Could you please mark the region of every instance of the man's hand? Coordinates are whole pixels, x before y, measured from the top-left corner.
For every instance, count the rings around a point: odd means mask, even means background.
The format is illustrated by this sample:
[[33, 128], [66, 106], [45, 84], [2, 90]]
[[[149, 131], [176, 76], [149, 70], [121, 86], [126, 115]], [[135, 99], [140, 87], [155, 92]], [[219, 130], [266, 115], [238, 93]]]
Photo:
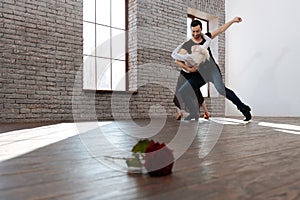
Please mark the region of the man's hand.
[[234, 23], [238, 23], [242, 21], [242, 18], [240, 17], [236, 17], [234, 18], [221, 26], [217, 29], [216, 30], [211, 32], [211, 38], [213, 39], [225, 31]]
[[242, 18], [240, 17], [235, 17], [234, 19], [233, 17], [233, 22], [238, 22], [236, 23], [242, 22]]

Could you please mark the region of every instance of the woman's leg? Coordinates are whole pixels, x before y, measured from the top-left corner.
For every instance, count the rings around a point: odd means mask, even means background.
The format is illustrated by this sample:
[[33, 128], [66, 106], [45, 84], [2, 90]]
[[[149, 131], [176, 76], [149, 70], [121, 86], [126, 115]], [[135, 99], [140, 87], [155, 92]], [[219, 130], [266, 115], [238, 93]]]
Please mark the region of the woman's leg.
[[[197, 76], [197, 79], [198, 83], [196, 87], [200, 86], [199, 87], [198, 89], [195, 89], [195, 92], [198, 100], [198, 104], [201, 105], [201, 106], [204, 111], [204, 117], [205, 119], [209, 119], [209, 113], [201, 91], [200, 88], [201, 87], [206, 84], [206, 83], [200, 73], [198, 74], [201, 76]], [[199, 109], [199, 114], [200, 112], [200, 107]]]
[[177, 108], [177, 113], [176, 120], [180, 120], [183, 116], [183, 110], [187, 110], [188, 112], [188, 109], [183, 100], [180, 100], [179, 88], [192, 77], [194, 73], [187, 73], [182, 70], [181, 69], [177, 82], [175, 94], [173, 100], [174, 103]]
[[204, 111], [204, 117], [205, 119], [209, 119], [210, 115], [206, 106], [206, 104], [204, 100], [202, 104], [203, 105], [201, 105]]
[[[199, 101], [194, 101], [195, 98], [197, 98], [197, 94], [194, 91], [200, 88], [202, 83], [201, 79], [198, 78], [202, 76], [198, 73], [195, 73], [192, 77], [181, 86], [178, 91], [179, 95], [179, 101], [183, 101], [190, 113], [190, 117], [189, 115], [186, 119], [188, 120], [193, 119], [193, 118], [198, 119], [199, 115], [198, 116], [199, 106]], [[202, 98], [204, 97], [201, 94]], [[201, 103], [202, 104], [203, 100]]]
[[183, 113], [178, 99], [176, 94], [175, 93], [173, 100], [173, 102], [177, 108], [177, 111], [176, 120], [181, 120], [182, 116], [183, 118]]

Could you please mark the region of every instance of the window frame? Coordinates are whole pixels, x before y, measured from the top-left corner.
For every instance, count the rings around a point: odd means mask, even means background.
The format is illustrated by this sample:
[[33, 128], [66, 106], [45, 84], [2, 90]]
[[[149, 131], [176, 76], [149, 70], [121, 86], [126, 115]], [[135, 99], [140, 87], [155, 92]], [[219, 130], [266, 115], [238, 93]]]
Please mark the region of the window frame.
[[[85, 1], [94, 1], [93, 8], [95, 13], [93, 21], [87, 20], [84, 19], [84, 13], [83, 14], [83, 24], [89, 23], [94, 26], [94, 46], [95, 50], [97, 46], [97, 26], [105, 27], [109, 28], [109, 40], [110, 56], [106, 57], [98, 56], [95, 51], [94, 55], [83, 52], [83, 59], [86, 57], [93, 59], [94, 65], [93, 63], [94, 77], [95, 80], [94, 85], [95, 88], [92, 89], [87, 86], [85, 87], [84, 82], [82, 86], [83, 90], [84, 91], [108, 92], [128, 92], [129, 84], [129, 80], [128, 73], [129, 69], [128, 40], [128, 30], [129, 18], [128, 13], [129, 5], [129, 0], [124, 0], [125, 4], [124, 8], [125, 10], [124, 15], [125, 13], [124, 25], [125, 25], [124, 29], [119, 27], [114, 27], [112, 24], [112, 1], [114, 0], [109, 0], [110, 8], [109, 14], [110, 16], [110, 23], [109, 25], [97, 23], [97, 15], [96, 17], [97, 9], [97, 3], [101, 3], [103, 1], [91, 0], [82, 0]], [[98, 72], [97, 71], [97, 59], [109, 59], [110, 74], [109, 81], [110, 89], [102, 89], [98, 88], [98, 83], [99, 79], [97, 77]], [[125, 51], [124, 60], [116, 58], [112, 55], [112, 38], [113, 38], [112, 34], [113, 30], [119, 30], [124, 31], [125, 35]], [[125, 67], [125, 89], [123, 90], [113, 89], [113, 73], [112, 73], [114, 61], [124, 61]], [[82, 80], [84, 81], [85, 76], [84, 67], [83, 65], [83, 73]], [[84, 33], [84, 29], [83, 32], [83, 46], [84, 44], [84, 38], [85, 40]], [[83, 11], [84, 12], [84, 8]]]

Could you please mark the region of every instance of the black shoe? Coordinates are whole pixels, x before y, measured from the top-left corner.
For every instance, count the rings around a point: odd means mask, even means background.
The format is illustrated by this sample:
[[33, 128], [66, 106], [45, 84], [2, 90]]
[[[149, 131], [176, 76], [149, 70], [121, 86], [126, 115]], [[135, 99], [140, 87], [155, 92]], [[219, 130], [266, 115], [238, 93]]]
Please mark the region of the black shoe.
[[245, 121], [250, 121], [252, 119], [252, 115], [251, 115], [250, 111], [248, 111], [242, 114], [245, 116], [244, 122]]
[[193, 119], [195, 119], [197, 121], [199, 117], [198, 115], [193, 115], [192, 114], [188, 115], [185, 119], [184, 117], [184, 120], [189, 121]]
[[251, 112], [250, 114], [251, 108], [249, 106], [245, 106], [241, 111], [242, 113], [245, 117], [244, 121], [248, 121], [252, 119], [252, 117]]

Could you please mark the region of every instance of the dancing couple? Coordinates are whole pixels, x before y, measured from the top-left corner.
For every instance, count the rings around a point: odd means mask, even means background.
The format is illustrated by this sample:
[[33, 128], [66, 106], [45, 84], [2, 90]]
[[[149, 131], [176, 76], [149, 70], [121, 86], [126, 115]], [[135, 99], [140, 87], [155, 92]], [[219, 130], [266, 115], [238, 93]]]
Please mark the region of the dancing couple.
[[242, 102], [235, 93], [224, 85], [220, 69], [212, 55], [210, 47], [211, 40], [228, 29], [233, 23], [238, 23], [242, 21], [241, 17], [236, 17], [218, 28], [215, 31], [202, 34], [202, 23], [198, 20], [193, 20], [191, 23], [192, 38], [179, 46], [173, 51], [172, 56], [175, 60], [176, 64], [180, 66], [182, 69], [179, 76], [176, 88], [176, 93], [173, 100], [174, 104], [178, 107], [178, 114], [176, 119], [181, 119], [182, 115], [182, 109], [188, 110], [186, 111], [190, 113], [184, 120], [191, 120], [193, 119], [198, 120], [199, 116], [199, 109], [201, 105], [204, 110], [204, 118], [209, 119], [209, 114], [204, 99], [199, 88], [209, 82], [213, 83], [218, 92], [232, 102], [245, 117], [244, 121], [249, 121], [252, 117], [250, 112], [251, 108]]

